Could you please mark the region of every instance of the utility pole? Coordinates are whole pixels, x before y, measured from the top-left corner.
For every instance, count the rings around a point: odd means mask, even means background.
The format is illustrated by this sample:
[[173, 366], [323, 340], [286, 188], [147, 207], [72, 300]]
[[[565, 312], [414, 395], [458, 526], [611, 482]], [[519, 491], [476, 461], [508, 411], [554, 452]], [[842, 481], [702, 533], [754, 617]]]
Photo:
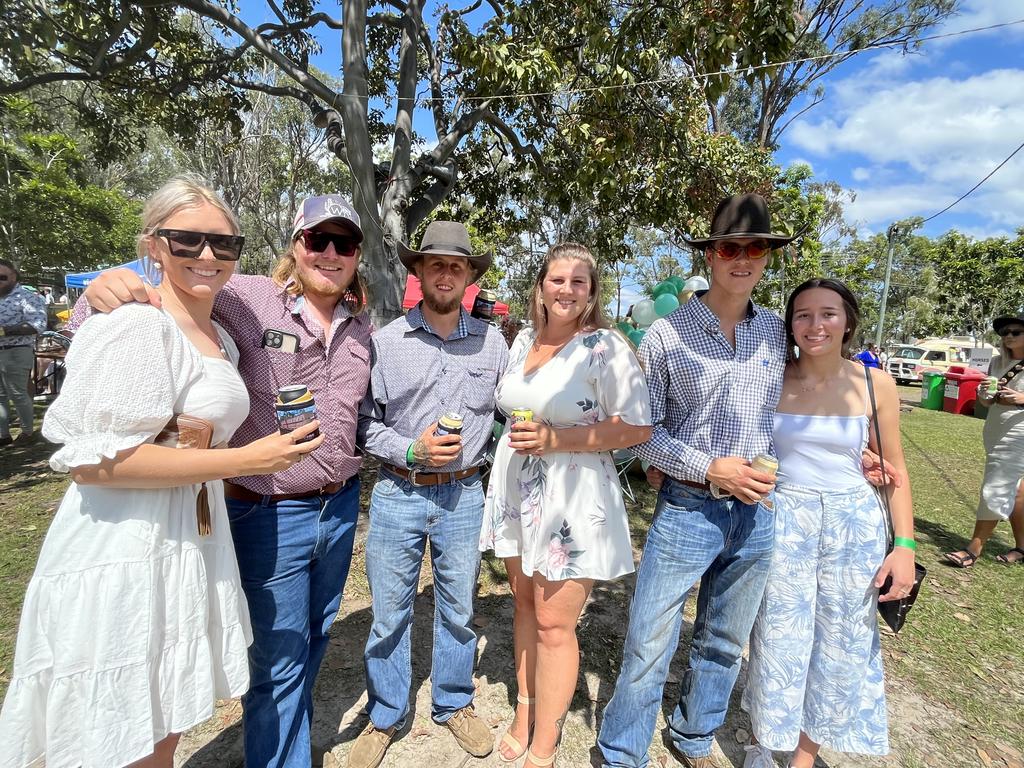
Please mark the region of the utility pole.
[[876, 350], [882, 350], [887, 299], [891, 277], [892, 264], [896, 239], [900, 231], [898, 224], [894, 223], [888, 228], [887, 235], [888, 240], [886, 266], [883, 286], [880, 299], [880, 307], [875, 340]]

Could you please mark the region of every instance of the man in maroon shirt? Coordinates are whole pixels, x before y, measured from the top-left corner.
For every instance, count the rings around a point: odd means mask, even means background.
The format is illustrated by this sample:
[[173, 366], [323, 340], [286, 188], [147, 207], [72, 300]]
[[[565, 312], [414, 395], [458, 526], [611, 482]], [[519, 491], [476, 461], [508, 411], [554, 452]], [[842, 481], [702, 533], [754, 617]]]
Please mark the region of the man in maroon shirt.
[[[354, 449], [359, 406], [368, 385], [371, 325], [363, 312], [367, 293], [357, 273], [362, 235], [358, 213], [340, 196], [330, 195], [305, 199], [295, 221], [290, 250], [276, 265], [272, 278], [235, 275], [216, 297], [212, 318], [228, 331], [240, 351], [239, 371], [250, 393], [250, 414], [230, 443], [241, 446], [279, 429], [274, 405], [279, 387], [304, 383], [314, 396], [324, 444], [289, 469], [272, 475], [235, 478], [225, 483], [228, 511], [254, 635], [249, 651], [251, 687], [242, 700], [246, 766], [254, 767], [307, 768], [311, 761], [310, 731], [313, 684], [328, 644], [328, 630], [337, 613], [350, 564], [359, 505], [358, 458]], [[92, 281], [84, 296], [95, 309], [106, 312], [128, 301], [159, 301], [133, 271], [115, 270]], [[81, 322], [88, 308], [76, 306], [75, 319]]]

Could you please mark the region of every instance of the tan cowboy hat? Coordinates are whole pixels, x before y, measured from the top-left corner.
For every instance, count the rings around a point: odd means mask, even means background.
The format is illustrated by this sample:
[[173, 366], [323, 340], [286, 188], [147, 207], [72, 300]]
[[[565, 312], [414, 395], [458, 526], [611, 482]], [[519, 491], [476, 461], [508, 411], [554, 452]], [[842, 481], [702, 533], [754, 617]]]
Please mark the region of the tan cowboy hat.
[[398, 255], [404, 266], [412, 273], [415, 264], [423, 257], [429, 255], [457, 256], [467, 258], [476, 273], [474, 281], [486, 272], [494, 258], [490, 252], [482, 255], [473, 255], [468, 231], [463, 224], [451, 221], [435, 220], [429, 224], [423, 236], [419, 250], [413, 250], [403, 243], [398, 243]]

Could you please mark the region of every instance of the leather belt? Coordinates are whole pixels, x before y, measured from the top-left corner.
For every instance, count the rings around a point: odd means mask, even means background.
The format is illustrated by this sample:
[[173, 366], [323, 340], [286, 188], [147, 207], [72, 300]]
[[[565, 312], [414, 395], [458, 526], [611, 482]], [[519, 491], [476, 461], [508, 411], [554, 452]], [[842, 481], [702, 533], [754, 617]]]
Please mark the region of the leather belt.
[[702, 483], [694, 481], [684, 480], [675, 480], [675, 481], [685, 486], [689, 487], [709, 493], [710, 493], [710, 484], [706, 482]]
[[389, 464], [383, 464], [383, 469], [406, 480], [415, 486], [427, 486], [451, 483], [468, 478], [479, 472], [479, 467], [474, 467], [454, 472], [425, 472], [418, 469], [411, 469], [399, 467]]
[[242, 486], [226, 480], [224, 482], [224, 493], [226, 498], [255, 503], [261, 503], [265, 500], [272, 503], [295, 500], [299, 500], [334, 495], [351, 483], [356, 476], [354, 476], [345, 481], [330, 484], [310, 491], [290, 494], [281, 494], [263, 495]]

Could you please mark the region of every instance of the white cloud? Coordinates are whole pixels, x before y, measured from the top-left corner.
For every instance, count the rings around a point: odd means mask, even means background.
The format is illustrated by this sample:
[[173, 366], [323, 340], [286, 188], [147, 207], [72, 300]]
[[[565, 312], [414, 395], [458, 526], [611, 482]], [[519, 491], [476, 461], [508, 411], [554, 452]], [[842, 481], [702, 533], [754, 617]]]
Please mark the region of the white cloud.
[[[1018, 0], [963, 0], [960, 12], [948, 20], [937, 30], [936, 34], [956, 32], [1018, 21], [1024, 18], [1024, 9]], [[982, 33], [973, 33], [990, 35], [999, 34], [1024, 35], [1024, 23]], [[948, 43], [963, 38], [947, 38]]]
[[[814, 156], [833, 158], [852, 155], [851, 177], [856, 184], [857, 201], [849, 206], [851, 219], [874, 225], [913, 215], [930, 215], [956, 199], [996, 167], [1024, 139], [1024, 69], [999, 69], [960, 79], [936, 77], [906, 82], [879, 81], [860, 75], [840, 81], [835, 88], [836, 102], [828, 117], [795, 122], [786, 136], [795, 149]], [[994, 231], [1013, 230], [1024, 220], [1024, 193], [1018, 185], [1024, 165], [1023, 151], [955, 209], [959, 213], [974, 213], [983, 224], [978, 228]]]

